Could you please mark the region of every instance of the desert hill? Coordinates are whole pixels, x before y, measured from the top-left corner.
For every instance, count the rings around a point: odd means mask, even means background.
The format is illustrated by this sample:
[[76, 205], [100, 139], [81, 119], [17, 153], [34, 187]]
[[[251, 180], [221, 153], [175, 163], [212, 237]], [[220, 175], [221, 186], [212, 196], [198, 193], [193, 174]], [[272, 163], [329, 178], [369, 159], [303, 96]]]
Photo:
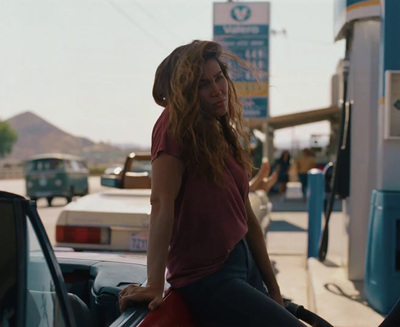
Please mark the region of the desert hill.
[[77, 137], [65, 132], [32, 112], [28, 111], [17, 115], [7, 120], [10, 125], [18, 134], [18, 142], [14, 145], [12, 153], [5, 158], [7, 160], [25, 160], [33, 155], [51, 152], [58, 152], [78, 155], [84, 158], [91, 167], [100, 167], [112, 163], [123, 163], [127, 154], [136, 149], [121, 149], [112, 145], [103, 143], [96, 143], [86, 138], [81, 137]]

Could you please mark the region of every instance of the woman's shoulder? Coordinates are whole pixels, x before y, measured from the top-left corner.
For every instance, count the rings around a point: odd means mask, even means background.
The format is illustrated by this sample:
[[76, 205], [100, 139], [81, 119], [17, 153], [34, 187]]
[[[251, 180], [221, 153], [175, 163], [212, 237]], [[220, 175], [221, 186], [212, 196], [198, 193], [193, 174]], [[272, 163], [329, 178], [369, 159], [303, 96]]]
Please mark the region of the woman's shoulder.
[[155, 126], [162, 124], [167, 124], [169, 121], [169, 111], [167, 107], [163, 109], [158, 118], [156, 121]]
[[169, 115], [168, 108], [165, 108], [161, 113], [155, 123], [153, 127], [152, 134], [152, 139], [159, 137], [167, 132], [169, 123]]
[[157, 120], [154, 126], [152, 136], [152, 143], [151, 150], [153, 159], [157, 157], [160, 152], [165, 152], [174, 156], [179, 157], [180, 155], [180, 149], [178, 144], [174, 138], [173, 138], [168, 131], [169, 121], [169, 115], [168, 108], [165, 108]]

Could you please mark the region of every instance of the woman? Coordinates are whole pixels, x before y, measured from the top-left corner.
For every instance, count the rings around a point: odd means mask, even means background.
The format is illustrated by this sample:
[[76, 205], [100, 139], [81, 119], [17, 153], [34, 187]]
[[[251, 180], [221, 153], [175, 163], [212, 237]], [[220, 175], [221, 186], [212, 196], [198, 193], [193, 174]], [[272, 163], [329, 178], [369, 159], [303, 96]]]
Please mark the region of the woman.
[[281, 155], [276, 164], [276, 169], [278, 172], [279, 194], [279, 195], [283, 201], [287, 188], [287, 184], [289, 180], [289, 171], [291, 164], [291, 157], [289, 151], [285, 150], [284, 150]]
[[[161, 63], [156, 72], [153, 93], [156, 103], [165, 108], [154, 126], [152, 140], [152, 187], [151, 202], [152, 206], [148, 250], [148, 281], [145, 287], [129, 286], [120, 293], [120, 311], [126, 310], [129, 301], [148, 301], [150, 310], [156, 309], [163, 301], [165, 271], [167, 267], [167, 279], [172, 288], [179, 292], [190, 306], [197, 321], [212, 326], [304, 326], [284, 308], [281, 294], [266, 250], [263, 234], [249, 202], [249, 177], [253, 169], [248, 154], [239, 141], [245, 138], [241, 107], [232, 82], [228, 75], [226, 64], [222, 62], [222, 49], [218, 43], [206, 41], [194, 41], [175, 50]], [[268, 289], [269, 297], [266, 293], [265, 285]]]

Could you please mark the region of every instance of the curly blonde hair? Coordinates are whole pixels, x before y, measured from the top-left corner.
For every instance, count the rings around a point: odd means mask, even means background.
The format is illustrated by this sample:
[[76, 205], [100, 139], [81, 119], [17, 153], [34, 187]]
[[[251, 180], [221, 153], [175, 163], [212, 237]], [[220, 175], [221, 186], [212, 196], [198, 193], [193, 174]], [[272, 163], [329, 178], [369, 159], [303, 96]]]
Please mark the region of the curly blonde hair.
[[[249, 143], [242, 114], [243, 108], [239, 100], [233, 83], [228, 74], [227, 65], [222, 59], [223, 57], [239, 60], [235, 55], [223, 51], [221, 45], [215, 42], [197, 40], [177, 48], [161, 62], [156, 71], [153, 89], [153, 98], [158, 105], [169, 108], [169, 132], [178, 143], [182, 151], [182, 158], [186, 166], [195, 172], [210, 178], [219, 185], [223, 185], [223, 177], [226, 171], [226, 159], [230, 151], [240, 166], [244, 168], [250, 177], [253, 166], [249, 154]], [[228, 110], [224, 116], [217, 118], [201, 108], [198, 91], [204, 63], [211, 59], [215, 59], [219, 64], [228, 84]]]

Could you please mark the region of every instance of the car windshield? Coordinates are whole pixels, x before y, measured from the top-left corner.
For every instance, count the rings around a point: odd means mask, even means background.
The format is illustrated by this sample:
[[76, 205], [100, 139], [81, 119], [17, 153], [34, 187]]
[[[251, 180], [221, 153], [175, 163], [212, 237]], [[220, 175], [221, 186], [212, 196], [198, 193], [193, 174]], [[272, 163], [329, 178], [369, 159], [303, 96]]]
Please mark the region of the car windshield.
[[58, 326], [62, 327], [66, 325], [63, 316], [59, 310], [59, 301], [58, 296], [55, 290], [55, 285], [41, 246], [34, 230], [28, 217], [27, 216], [28, 238], [27, 285], [26, 301], [27, 305], [26, 326]]
[[151, 173], [151, 161], [149, 160], [133, 160], [130, 168], [130, 172], [146, 172]]

